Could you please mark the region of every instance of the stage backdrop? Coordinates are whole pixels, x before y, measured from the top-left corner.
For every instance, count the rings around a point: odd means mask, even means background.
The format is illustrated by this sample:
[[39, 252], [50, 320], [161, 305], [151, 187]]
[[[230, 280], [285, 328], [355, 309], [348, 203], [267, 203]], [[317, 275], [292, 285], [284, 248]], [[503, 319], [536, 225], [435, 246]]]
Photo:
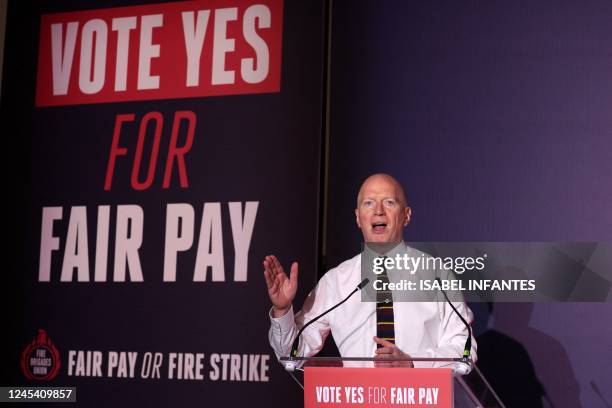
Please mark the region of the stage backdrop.
[[[352, 1], [336, 0], [333, 9], [333, 42], [328, 235], [327, 265], [331, 267], [359, 251], [360, 235], [354, 221], [355, 194], [364, 178], [373, 172], [391, 172], [404, 184], [414, 215], [404, 237], [410, 241], [612, 241], [612, 61], [610, 52], [612, 45], [612, 5], [609, 1], [553, 2], [441, 2], [367, 1], [354, 8]], [[520, 304], [473, 305], [479, 337], [479, 363], [509, 406], [595, 407], [612, 405], [612, 369], [609, 363], [612, 332], [612, 304], [608, 303]]]
[[9, 3], [3, 101], [3, 136], [9, 134], [23, 159], [24, 203], [16, 192], [14, 257], [9, 290], [22, 298], [11, 305], [10, 347], [4, 350], [2, 385], [77, 386], [77, 401], [84, 406], [243, 406], [281, 406], [301, 400], [301, 393], [280, 368], [267, 340], [269, 304], [261, 266], [265, 254], [276, 253], [287, 266], [291, 260], [300, 260], [300, 302], [316, 280], [319, 171], [324, 30], [322, 2], [284, 2], [280, 0], [201, 0], [169, 3], [137, 2], [58, 2], [33, 5]]

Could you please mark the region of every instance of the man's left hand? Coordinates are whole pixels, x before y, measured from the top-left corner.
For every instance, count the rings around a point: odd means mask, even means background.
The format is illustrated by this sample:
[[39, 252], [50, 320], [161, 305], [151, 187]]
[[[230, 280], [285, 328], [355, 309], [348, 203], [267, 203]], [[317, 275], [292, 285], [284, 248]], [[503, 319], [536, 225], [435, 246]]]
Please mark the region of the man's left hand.
[[375, 367], [405, 367], [414, 368], [412, 361], [384, 361], [386, 360], [398, 357], [410, 357], [408, 354], [404, 353], [394, 344], [386, 340], [374, 336], [374, 342], [383, 347], [381, 347], [376, 349], [374, 358], [376, 359], [375, 363]]

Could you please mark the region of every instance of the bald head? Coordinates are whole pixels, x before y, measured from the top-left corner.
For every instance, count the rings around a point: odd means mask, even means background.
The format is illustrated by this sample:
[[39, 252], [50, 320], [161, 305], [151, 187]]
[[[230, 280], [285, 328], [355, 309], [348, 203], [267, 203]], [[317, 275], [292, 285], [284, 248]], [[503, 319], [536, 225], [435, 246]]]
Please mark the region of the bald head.
[[395, 178], [388, 174], [384, 173], [376, 173], [366, 178], [362, 184], [358, 193], [357, 200], [357, 208], [358, 208], [363, 198], [363, 194], [366, 189], [373, 185], [388, 184], [392, 185], [395, 190], [397, 194], [396, 198], [404, 207], [407, 206], [407, 201], [404, 189], [401, 185]]
[[403, 228], [408, 225], [411, 215], [411, 210], [407, 205], [404, 189], [396, 179], [387, 174], [380, 173], [368, 177], [363, 183], [359, 191], [357, 199], [357, 207], [355, 211], [357, 225], [361, 229], [365, 242], [400, 242], [403, 238]]

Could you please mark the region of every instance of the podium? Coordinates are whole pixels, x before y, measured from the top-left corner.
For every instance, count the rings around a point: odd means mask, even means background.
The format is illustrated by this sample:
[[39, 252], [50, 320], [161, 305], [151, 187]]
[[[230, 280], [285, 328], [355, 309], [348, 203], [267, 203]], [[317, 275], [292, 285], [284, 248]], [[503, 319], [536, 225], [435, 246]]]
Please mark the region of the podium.
[[477, 366], [463, 358], [438, 358], [401, 356], [382, 359], [366, 357], [281, 357], [279, 360], [294, 380], [304, 391], [304, 408], [337, 407], [369, 407], [384, 408], [388, 407], [483, 408], [506, 408]]

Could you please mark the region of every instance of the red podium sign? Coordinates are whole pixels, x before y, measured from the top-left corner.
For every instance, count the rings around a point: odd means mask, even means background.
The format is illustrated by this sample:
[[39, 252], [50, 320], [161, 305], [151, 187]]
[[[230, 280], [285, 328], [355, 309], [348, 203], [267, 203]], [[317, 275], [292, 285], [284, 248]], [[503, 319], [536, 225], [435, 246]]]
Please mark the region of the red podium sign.
[[338, 407], [358, 406], [363, 407], [397, 407], [402, 406], [448, 408], [452, 407], [452, 370], [444, 368], [361, 368], [317, 367], [305, 367], [304, 390], [305, 408]]

